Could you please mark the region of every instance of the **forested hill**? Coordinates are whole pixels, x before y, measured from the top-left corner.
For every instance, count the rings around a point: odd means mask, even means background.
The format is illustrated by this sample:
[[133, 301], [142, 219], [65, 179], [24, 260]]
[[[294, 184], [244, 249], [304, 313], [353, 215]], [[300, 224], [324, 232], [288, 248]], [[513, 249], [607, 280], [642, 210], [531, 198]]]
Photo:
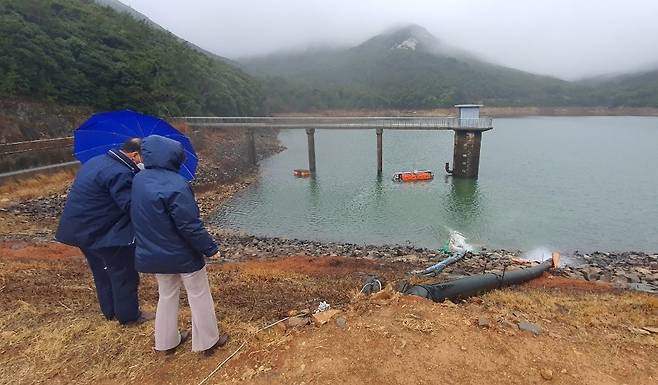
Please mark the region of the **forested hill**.
[[606, 82], [570, 82], [547, 76], [542, 76], [489, 63], [472, 54], [453, 47], [439, 40], [422, 27], [413, 25], [378, 35], [355, 47], [343, 49], [318, 50], [290, 53], [282, 53], [242, 60], [245, 69], [263, 82], [269, 108], [274, 111], [370, 108], [418, 109], [444, 107], [463, 102], [478, 102], [493, 106], [611, 106], [658, 107], [658, 76], [654, 73], [613, 79]]
[[591, 105], [608, 106], [651, 107], [658, 108], [658, 69], [650, 71], [644, 71], [635, 73], [619, 75], [602, 79], [592, 79], [579, 82], [579, 85], [588, 90], [589, 97], [587, 99]]
[[[118, 0], [93, 0], [99, 4], [111, 8], [121, 13], [126, 13], [130, 15], [134, 18], [140, 21], [143, 21], [155, 28], [160, 30], [167, 31], [166, 29], [153, 21], [147, 16]], [[195, 50], [212, 57], [220, 59], [228, 63], [232, 62], [226, 58], [213, 53], [177, 36], [176, 37], [178, 40], [183, 42]]]
[[466, 52], [461, 51], [440, 41], [420, 26], [410, 26], [379, 35], [355, 47], [349, 49], [278, 54], [248, 59], [243, 61], [246, 70], [263, 81], [269, 103], [274, 110], [300, 110], [331, 108], [389, 108], [418, 109], [448, 106], [465, 101], [507, 106], [530, 105], [567, 105], [572, 84], [558, 79], [529, 73], [487, 63]]
[[187, 115], [241, 115], [262, 113], [264, 99], [258, 82], [240, 70], [220, 60], [197, 51], [170, 33], [154, 27], [127, 14], [102, 6], [91, 0], [0, 0], [0, 97], [44, 99], [64, 104], [89, 106], [99, 110], [128, 108], [164, 116]]

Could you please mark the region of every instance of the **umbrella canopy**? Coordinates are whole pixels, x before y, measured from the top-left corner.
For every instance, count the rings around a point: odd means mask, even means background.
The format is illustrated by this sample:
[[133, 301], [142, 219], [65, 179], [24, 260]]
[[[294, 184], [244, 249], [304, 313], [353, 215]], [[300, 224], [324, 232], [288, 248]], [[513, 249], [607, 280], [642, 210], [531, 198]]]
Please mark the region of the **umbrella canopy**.
[[164, 120], [151, 116], [128, 110], [99, 113], [95, 114], [78, 128], [74, 131], [74, 156], [83, 163], [97, 155], [103, 154], [112, 149], [119, 148], [128, 140], [132, 138], [144, 138], [150, 135], [160, 135], [180, 142], [183, 146], [186, 158], [180, 170], [180, 174], [188, 180], [193, 179], [198, 163], [198, 158], [189, 139], [183, 134]]

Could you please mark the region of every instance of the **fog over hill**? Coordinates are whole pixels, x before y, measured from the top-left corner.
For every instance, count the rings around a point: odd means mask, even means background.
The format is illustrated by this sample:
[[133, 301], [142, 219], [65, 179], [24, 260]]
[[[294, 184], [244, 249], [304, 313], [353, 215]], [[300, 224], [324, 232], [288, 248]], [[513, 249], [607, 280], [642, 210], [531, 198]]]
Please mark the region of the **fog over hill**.
[[[658, 61], [656, 49], [645, 49], [643, 54], [624, 55], [653, 41], [658, 35], [620, 33], [638, 37], [622, 46], [606, 38], [606, 31], [599, 31], [598, 39], [578, 41], [581, 56], [571, 56], [566, 63], [575, 68], [591, 62], [586, 43], [607, 44], [611, 64], [630, 60], [638, 68], [644, 62], [643, 70], [615, 75], [597, 75], [581, 81], [570, 81], [525, 70], [528, 66], [510, 64], [520, 57], [535, 58], [537, 45], [548, 47], [544, 41], [533, 41], [521, 50], [512, 39], [502, 48], [509, 46], [509, 61], [487, 55], [485, 42], [474, 45], [451, 32], [450, 26], [460, 25], [459, 32], [470, 37], [473, 29], [486, 33], [480, 36], [484, 41], [497, 31], [484, 29], [493, 16], [502, 17], [499, 9], [466, 1], [466, 8], [445, 2], [440, 21], [426, 24], [387, 22], [404, 17], [406, 11], [437, 10], [410, 0], [403, 11], [387, 1], [376, 2], [379, 6], [366, 15], [363, 2], [353, 2], [352, 13], [342, 15], [341, 24], [330, 29], [351, 39], [331, 38], [326, 27], [345, 4], [339, 0], [329, 10], [325, 3], [284, 1], [275, 9], [259, 0], [226, 8], [226, 3], [195, 0], [184, 3], [161, 0], [152, 8], [147, 0], [1, 0], [0, 15], [3, 19], [0, 44], [7, 55], [0, 56], [0, 89], [7, 97], [27, 97], [107, 109], [128, 106], [163, 114], [239, 114], [330, 109], [377, 108], [419, 109], [446, 106], [461, 102], [480, 102], [496, 106], [571, 106], [658, 107], [658, 70], [650, 64]], [[238, 60], [240, 66], [258, 79], [258, 83], [214, 54], [226, 52], [227, 47], [234, 47], [233, 53], [253, 54]], [[297, 44], [307, 45], [318, 36], [324, 36], [328, 44], [314, 44], [312, 48], [291, 50], [291, 40], [280, 33], [294, 31]], [[549, 63], [563, 63], [560, 56], [572, 49], [571, 40], [563, 40], [564, 50], [555, 50]], [[596, 26], [591, 18], [602, 9], [617, 9], [602, 1], [581, 23]], [[643, 15], [636, 15], [635, 29], [653, 31]], [[349, 42], [384, 21], [389, 24], [357, 41]], [[518, 3], [532, 21], [541, 25], [546, 21]], [[304, 18], [310, 8], [327, 11], [326, 15]], [[529, 25], [504, 27], [532, 35]], [[608, 25], [613, 26], [630, 11], [621, 10]], [[264, 23], [248, 32], [243, 28], [255, 19]], [[283, 19], [291, 29], [271, 29]], [[351, 19], [355, 13], [361, 17], [358, 32]], [[235, 29], [218, 35], [213, 32], [228, 25]], [[265, 10], [271, 10], [268, 21], [258, 16]], [[279, 35], [281, 41], [266, 46], [262, 45]], [[547, 10], [548, 4], [537, 0], [536, 7]], [[650, 12], [654, 3], [646, 3], [643, 9]], [[490, 10], [489, 18], [483, 18], [481, 10]], [[467, 21], [457, 15], [468, 11]], [[544, 38], [558, 31], [543, 31]], [[264, 55], [252, 55], [258, 51], [270, 51]], [[577, 15], [583, 10], [574, 5]], [[296, 14], [289, 5], [296, 4]], [[300, 32], [299, 25], [309, 28]]]
[[234, 58], [263, 82], [269, 109], [273, 111], [308, 110], [331, 108], [428, 108], [464, 101], [479, 101], [494, 105], [658, 107], [658, 27], [654, 20], [658, 11], [658, 2], [646, 0], [579, 2], [564, 0], [509, 1], [465, 0], [426, 1], [420, 0], [399, 1], [377, 0], [348, 1], [290, 0], [275, 2], [256, 0], [241, 3], [192, 0], [184, 3], [171, 0], [121, 0], [175, 34], [210, 51]]
[[269, 108], [274, 111], [284, 111], [361, 108], [401, 108], [406, 109], [431, 108], [463, 102], [478, 102], [498, 106], [658, 106], [658, 77], [655, 72], [579, 82], [570, 82], [553, 77], [534, 74], [490, 63], [474, 54], [454, 47], [435, 37], [424, 28], [417, 25], [408, 25], [403, 27], [386, 31], [350, 48], [339, 48], [290, 51], [243, 59], [244, 69], [263, 81]]
[[269, 54], [286, 50], [322, 45], [352, 47], [387, 29], [407, 24], [421, 25], [444, 42], [477, 55], [489, 62], [534, 73], [545, 74], [571, 80], [592, 76], [643, 71], [658, 67], [658, 24], [654, 21], [658, 13], [658, 2], [653, 0], [599, 0], [595, 1], [551, 0], [444, 0], [440, 1], [418, 0], [334, 0], [330, 1], [314, 0], [252, 0], [244, 2], [205, 0], [121, 0], [179, 36], [213, 52], [232, 58]]
[[436, 38], [423, 27], [416, 25], [410, 25], [401, 28], [384, 32], [352, 48], [290, 52], [248, 59], [243, 62], [246, 70], [263, 81], [270, 108], [275, 111], [281, 111], [364, 108], [395, 108], [412, 109], [448, 106], [461, 102], [480, 102], [492, 105], [568, 105], [577, 87], [566, 81], [546, 76], [541, 76], [485, 62], [470, 53], [453, 47]]

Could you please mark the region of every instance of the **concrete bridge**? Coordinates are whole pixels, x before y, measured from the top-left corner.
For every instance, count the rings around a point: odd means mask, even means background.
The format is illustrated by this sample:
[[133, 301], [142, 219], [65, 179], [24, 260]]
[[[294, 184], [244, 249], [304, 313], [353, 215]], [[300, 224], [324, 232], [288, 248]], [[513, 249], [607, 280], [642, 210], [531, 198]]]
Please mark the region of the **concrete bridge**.
[[255, 130], [272, 128], [285, 129], [304, 129], [307, 135], [309, 168], [314, 174], [316, 170], [315, 149], [315, 139], [314, 134], [316, 129], [347, 130], [375, 130], [377, 150], [377, 173], [382, 174], [383, 154], [383, 130], [453, 130], [454, 134], [453, 168], [446, 163], [445, 171], [456, 177], [477, 178], [479, 169], [479, 161], [482, 132], [493, 129], [493, 119], [486, 117], [479, 117], [479, 111], [480, 105], [466, 104], [456, 106], [458, 110], [458, 117], [294, 117], [181, 117], [176, 119], [185, 122], [193, 128], [244, 128], [248, 136], [250, 160], [255, 164], [256, 156], [254, 134]]

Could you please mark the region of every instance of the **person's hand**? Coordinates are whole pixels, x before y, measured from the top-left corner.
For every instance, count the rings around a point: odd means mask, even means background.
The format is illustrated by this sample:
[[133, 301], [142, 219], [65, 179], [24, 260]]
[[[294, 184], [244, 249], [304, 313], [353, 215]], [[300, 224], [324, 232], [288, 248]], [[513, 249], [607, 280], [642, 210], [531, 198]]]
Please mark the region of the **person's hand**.
[[219, 251], [217, 251], [217, 252], [209, 257], [207, 258], [210, 260], [214, 262], [219, 262], [221, 259], [221, 255]]

